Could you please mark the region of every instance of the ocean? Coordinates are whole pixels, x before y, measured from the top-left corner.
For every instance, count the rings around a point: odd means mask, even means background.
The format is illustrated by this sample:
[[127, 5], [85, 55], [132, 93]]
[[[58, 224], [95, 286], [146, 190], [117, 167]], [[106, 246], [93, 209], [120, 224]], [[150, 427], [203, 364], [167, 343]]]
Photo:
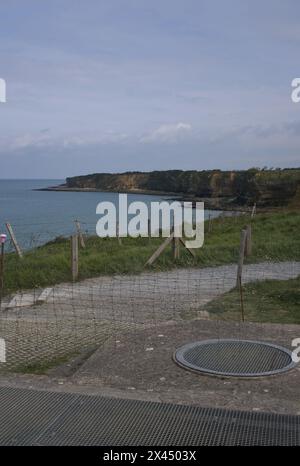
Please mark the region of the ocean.
[[[99, 217], [96, 213], [96, 206], [101, 201], [109, 201], [118, 206], [118, 193], [96, 192], [35, 191], [35, 189], [61, 184], [65, 181], [58, 179], [22, 180], [0, 180], [0, 233], [7, 233], [5, 223], [9, 222], [12, 226], [18, 242], [23, 249], [31, 248], [42, 244], [59, 236], [68, 236], [75, 232], [74, 220], [79, 219], [84, 233], [88, 234], [95, 234], [96, 223]], [[161, 196], [137, 194], [128, 194], [128, 203], [137, 200], [142, 201], [148, 204], [152, 201], [156, 201], [164, 199], [170, 199], [170, 196]], [[205, 218], [210, 214], [214, 217], [220, 214], [216, 211], [205, 211]]]

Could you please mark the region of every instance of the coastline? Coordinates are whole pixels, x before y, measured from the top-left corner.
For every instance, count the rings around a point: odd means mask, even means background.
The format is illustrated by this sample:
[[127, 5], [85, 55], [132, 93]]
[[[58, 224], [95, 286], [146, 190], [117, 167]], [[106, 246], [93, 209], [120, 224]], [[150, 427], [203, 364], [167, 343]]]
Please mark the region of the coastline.
[[224, 203], [224, 199], [226, 199], [228, 203], [228, 198], [200, 198], [184, 193], [178, 193], [162, 191], [152, 190], [142, 190], [138, 189], [124, 190], [120, 191], [108, 189], [84, 188], [70, 188], [65, 184], [61, 184], [63, 185], [44, 187], [46, 188], [37, 188], [33, 191], [41, 191], [64, 192], [84, 192], [88, 193], [93, 192], [121, 193], [128, 194], [155, 195], [159, 196], [163, 196], [171, 200], [177, 200], [181, 202], [204, 202], [207, 210], [226, 211], [247, 212], [252, 209], [248, 207], [244, 208], [238, 205], [226, 205], [226, 200]]
[[71, 188], [64, 184], [65, 185], [52, 186], [44, 188], [37, 188], [33, 190], [38, 191], [56, 191], [63, 192], [61, 191], [72, 192], [101, 192], [122, 193], [133, 194], [158, 195], [162, 195], [176, 197], [181, 197], [185, 193], [175, 193], [162, 191], [152, 190], [143, 190], [135, 189], [118, 191], [110, 189], [83, 188]]

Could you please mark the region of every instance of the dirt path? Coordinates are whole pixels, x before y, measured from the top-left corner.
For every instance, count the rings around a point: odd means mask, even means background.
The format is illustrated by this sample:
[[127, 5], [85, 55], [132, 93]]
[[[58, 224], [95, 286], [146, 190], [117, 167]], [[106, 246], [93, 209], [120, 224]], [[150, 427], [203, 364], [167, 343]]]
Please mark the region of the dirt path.
[[[127, 316], [130, 321], [133, 314], [138, 319], [140, 314], [143, 320], [149, 310], [152, 318], [155, 308], [159, 310], [161, 314], [154, 317], [162, 320], [172, 318], [177, 311], [188, 308], [194, 305], [199, 306], [228, 291], [236, 285], [236, 264], [216, 267], [175, 269], [170, 271], [152, 273], [148, 272], [138, 275], [127, 275], [108, 277], [100, 277], [96, 279], [87, 280], [71, 286], [59, 285], [54, 290], [54, 300], [60, 302], [73, 300], [75, 306], [76, 300], [89, 302], [93, 301], [94, 304], [105, 304], [108, 310], [107, 317], [111, 315], [109, 309], [113, 308], [123, 318]], [[300, 273], [300, 262], [263, 262], [256, 264], [245, 265], [243, 272], [243, 282], [245, 283], [257, 280], [274, 279], [283, 280], [297, 277]], [[103, 318], [105, 315], [102, 305], [101, 311]]]
[[[147, 320], [167, 320], [175, 318], [184, 310], [189, 310], [202, 305], [233, 288], [236, 282], [236, 264], [215, 267], [174, 269], [170, 271], [158, 272], [146, 272], [139, 275], [119, 275], [89, 279], [73, 284], [62, 284], [55, 286], [44, 304], [32, 306], [17, 307], [8, 311], [7, 315], [22, 314], [28, 318], [32, 316], [39, 319], [51, 319], [51, 310], [56, 317], [60, 314], [65, 318], [77, 316], [85, 317], [90, 313], [97, 319], [103, 319], [143, 323]], [[245, 265], [243, 272], [243, 283], [259, 280], [272, 279], [284, 280], [297, 277], [300, 273], [300, 262], [264, 262], [256, 264]], [[26, 293], [24, 299], [25, 304], [31, 301]]]

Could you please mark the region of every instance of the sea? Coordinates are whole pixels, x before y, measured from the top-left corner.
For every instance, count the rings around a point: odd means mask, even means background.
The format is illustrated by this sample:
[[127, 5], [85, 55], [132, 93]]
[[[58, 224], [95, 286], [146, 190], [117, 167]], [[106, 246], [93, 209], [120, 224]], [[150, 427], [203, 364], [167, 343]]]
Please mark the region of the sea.
[[[0, 233], [7, 233], [6, 226], [7, 222], [11, 224], [17, 240], [21, 248], [28, 249], [39, 246], [60, 236], [68, 236], [75, 233], [75, 220], [79, 220], [83, 233], [91, 235], [96, 234], [96, 224], [99, 217], [96, 213], [96, 205], [103, 200], [113, 202], [118, 209], [118, 193], [102, 192], [38, 191], [38, 189], [61, 184], [66, 180], [58, 179], [19, 179], [15, 180], [5, 179], [0, 180]], [[142, 201], [149, 205], [151, 201], [167, 200], [171, 201], [170, 196], [135, 194], [128, 194], [128, 203], [135, 201]], [[213, 218], [219, 215], [221, 211], [212, 211], [206, 210], [205, 215], [206, 219], [210, 214]]]

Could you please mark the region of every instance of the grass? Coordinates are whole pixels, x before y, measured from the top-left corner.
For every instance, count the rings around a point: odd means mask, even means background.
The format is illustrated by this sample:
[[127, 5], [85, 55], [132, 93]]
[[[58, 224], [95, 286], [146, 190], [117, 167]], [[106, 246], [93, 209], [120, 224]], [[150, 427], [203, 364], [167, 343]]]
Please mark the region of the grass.
[[[245, 320], [255, 322], [283, 323], [288, 324], [300, 324], [300, 277], [295, 279], [285, 280], [266, 280], [261, 282], [249, 283], [243, 287]], [[236, 320], [240, 319], [240, 293], [235, 289], [210, 302], [205, 308], [209, 312], [217, 319]]]
[[[44, 287], [71, 280], [70, 261], [70, 240], [66, 238], [59, 238], [38, 248], [25, 252], [24, 257], [21, 261], [14, 253], [7, 254], [5, 258], [4, 294], [19, 290]], [[108, 238], [88, 237], [86, 241], [86, 249], [79, 249], [79, 279], [89, 278], [101, 275], [122, 274], [135, 274], [144, 271], [146, 261], [164, 239], [158, 238], [123, 238], [120, 246], [116, 238]], [[165, 270], [177, 267], [198, 267], [213, 266], [237, 262], [241, 228], [250, 221], [249, 215], [212, 220], [212, 232], [206, 234], [204, 245], [201, 249], [195, 250], [197, 258], [193, 259], [185, 250], [181, 248], [180, 258], [174, 261], [170, 246], [152, 266], [151, 270]], [[288, 212], [286, 213], [258, 214], [252, 222], [253, 249], [251, 257], [247, 258], [246, 262], [300, 260], [300, 212]]]
[[68, 362], [78, 354], [78, 352], [72, 352], [62, 356], [56, 356], [49, 360], [43, 360], [24, 364], [20, 365], [14, 369], [15, 373], [43, 375], [50, 371], [50, 370]]

